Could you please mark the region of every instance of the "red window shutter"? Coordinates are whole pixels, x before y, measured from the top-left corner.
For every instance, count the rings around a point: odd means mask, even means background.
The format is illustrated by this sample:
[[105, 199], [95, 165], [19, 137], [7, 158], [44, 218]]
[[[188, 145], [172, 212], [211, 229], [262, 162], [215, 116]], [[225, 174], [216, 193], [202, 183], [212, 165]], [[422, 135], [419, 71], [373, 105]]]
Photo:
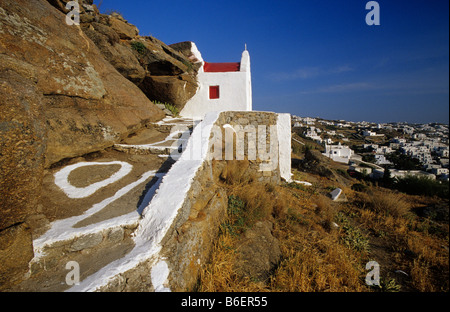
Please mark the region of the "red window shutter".
[[219, 90], [219, 86], [210, 86], [210, 99], [219, 99], [220, 95]]

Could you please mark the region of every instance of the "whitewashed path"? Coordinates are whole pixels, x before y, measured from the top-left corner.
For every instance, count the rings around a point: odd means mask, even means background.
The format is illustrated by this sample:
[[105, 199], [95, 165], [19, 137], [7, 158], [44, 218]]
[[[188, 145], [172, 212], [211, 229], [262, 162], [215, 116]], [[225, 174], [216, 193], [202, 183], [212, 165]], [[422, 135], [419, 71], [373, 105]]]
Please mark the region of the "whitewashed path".
[[[46, 200], [42, 205], [43, 214], [49, 216], [53, 212], [54, 220], [45, 223], [35, 232], [33, 238], [34, 258], [30, 266], [29, 279], [17, 287], [18, 291], [62, 291], [77, 287], [78, 281], [75, 273], [79, 273], [79, 278], [83, 280], [133, 250], [132, 232], [137, 227], [144, 209], [148, 206], [167, 171], [178, 158], [185, 146], [192, 130], [193, 121], [188, 119], [167, 118], [162, 121], [117, 145], [107, 153], [95, 157], [91, 160], [82, 159], [72, 161], [74, 163], [49, 171], [46, 178], [47, 191]], [[67, 263], [79, 265], [79, 272], [73, 273]]]

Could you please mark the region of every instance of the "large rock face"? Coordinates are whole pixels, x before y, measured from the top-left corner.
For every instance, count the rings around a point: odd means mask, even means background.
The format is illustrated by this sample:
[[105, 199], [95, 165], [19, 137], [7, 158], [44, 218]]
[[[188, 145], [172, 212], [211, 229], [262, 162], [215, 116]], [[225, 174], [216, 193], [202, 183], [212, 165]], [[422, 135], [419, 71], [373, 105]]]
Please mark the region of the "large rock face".
[[[143, 37], [139, 35], [139, 30], [116, 12], [109, 15], [100, 14], [92, 0], [79, 0], [81, 13], [80, 18], [82, 30], [97, 46], [107, 61], [111, 64], [126, 78], [140, 88], [149, 99], [174, 105], [181, 111], [189, 99], [196, 93], [198, 85], [196, 80], [198, 65], [181, 51], [179, 51], [180, 45], [175, 45], [175, 49], [159, 40], [150, 36]], [[47, 0], [56, 8], [65, 14], [69, 11], [64, 6], [70, 0]], [[185, 44], [183, 47], [189, 46]]]
[[29, 212], [28, 208], [36, 206], [36, 201], [39, 195], [39, 188], [44, 166], [44, 156], [46, 144], [46, 133], [43, 115], [39, 108], [43, 97], [36, 91], [36, 87], [32, 80], [37, 77], [24, 78], [17, 71], [25, 71], [27, 66], [19, 62], [15, 64], [16, 70], [3, 71], [3, 66], [12, 60], [0, 54], [0, 154], [0, 230], [23, 221]]
[[182, 74], [175, 78], [172, 76], [146, 76], [140, 86], [144, 90], [151, 90], [151, 94], [148, 95], [153, 99], [160, 102], [173, 104], [175, 106], [181, 111], [187, 102], [197, 91], [197, 83], [190, 75]]
[[120, 43], [120, 35], [112, 28], [104, 24], [93, 22], [87, 27], [82, 27], [87, 36], [95, 43], [102, 53], [105, 58], [126, 78], [133, 82], [138, 84], [143, 80], [146, 75], [146, 72], [134, 54], [131, 48]]
[[145, 78], [139, 86], [150, 99], [162, 102], [166, 102], [174, 105], [181, 111], [190, 98], [194, 96], [198, 88], [196, 77], [198, 68], [185, 56], [157, 39], [152, 37], [145, 37], [139, 42], [143, 44], [143, 50], [139, 51], [141, 64], [146, 68], [147, 72]]
[[[65, 158], [75, 157], [113, 145], [148, 122], [160, 120], [166, 115], [152, 103], [135, 84], [124, 78], [104, 57], [97, 47], [78, 26], [67, 26], [65, 20], [66, 16], [45, 0], [0, 0], [0, 208], [0, 276], [8, 276], [9, 283], [26, 271], [28, 262], [32, 256], [31, 239], [26, 218], [39, 211], [37, 204], [40, 193], [44, 169]], [[22, 248], [23, 253], [12, 253], [11, 249]], [[52, 3], [64, 7], [64, 2], [56, 0]], [[83, 11], [91, 10], [88, 5]]]
[[164, 114], [146, 98], [144, 94], [129, 81], [123, 78], [103, 57], [93, 42], [77, 26], [68, 26], [65, 22], [65, 16], [53, 8], [45, 1], [16, 1], [4, 0], [0, 9], [0, 15], [2, 23], [0, 53], [9, 56], [10, 67], [17, 67], [16, 62], [21, 62], [21, 76], [34, 75], [37, 94], [45, 95], [39, 106], [40, 111], [45, 112], [48, 137], [46, 166], [64, 158], [77, 156], [81, 154], [91, 152], [111, 145], [145, 122], [159, 120]]
[[[14, 63], [14, 70], [5, 70], [4, 66], [8, 65], [13, 60], [0, 53], [0, 197], [0, 290], [2, 285], [9, 286], [25, 274], [28, 268], [28, 263], [33, 256], [31, 231], [24, 222], [28, 216], [36, 212], [41, 188], [44, 165], [43, 157], [45, 150], [45, 127], [42, 112], [38, 109], [44, 97], [37, 92], [35, 83], [36, 77], [33, 72], [27, 71], [29, 65], [19, 62]], [[28, 74], [27, 78], [20, 74]]]

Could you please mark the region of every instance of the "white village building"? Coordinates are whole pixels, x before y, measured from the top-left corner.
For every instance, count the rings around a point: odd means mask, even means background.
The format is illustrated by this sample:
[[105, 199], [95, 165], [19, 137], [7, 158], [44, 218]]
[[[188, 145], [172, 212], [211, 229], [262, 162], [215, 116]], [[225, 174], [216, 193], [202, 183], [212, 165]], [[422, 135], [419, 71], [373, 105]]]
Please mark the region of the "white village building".
[[349, 148], [348, 146], [342, 145], [340, 143], [337, 145], [331, 145], [325, 144], [325, 152], [322, 154], [327, 157], [328, 157], [334, 161], [347, 164], [349, 163], [350, 159], [354, 154], [354, 151]]
[[379, 154], [374, 155], [375, 157], [375, 163], [378, 165], [390, 165], [393, 163], [388, 160], [387, 160], [385, 155]]
[[364, 130], [362, 133], [362, 135], [366, 137], [369, 136], [384, 136], [384, 134], [378, 134], [375, 132], [368, 130]]
[[447, 168], [434, 168], [430, 171], [437, 176], [442, 175], [448, 175], [449, 173], [449, 169]]
[[311, 126], [305, 131], [304, 135], [309, 138], [315, 141], [320, 144], [321, 144], [323, 140], [322, 139], [318, 133], [320, 133], [320, 129], [313, 126]]
[[204, 61], [199, 51], [193, 43], [192, 52], [198, 60], [202, 63], [197, 76], [199, 86], [196, 93], [187, 103], [180, 113], [181, 116], [196, 119], [203, 119], [206, 113], [213, 111], [221, 112], [222, 111], [252, 111], [252, 88], [250, 62], [249, 52], [245, 49], [242, 54], [240, 62], [230, 63], [209, 63]]
[[394, 152], [392, 148], [388, 146], [380, 146], [375, 149], [375, 153], [378, 154], [383, 154], [381, 155], [389, 154]]

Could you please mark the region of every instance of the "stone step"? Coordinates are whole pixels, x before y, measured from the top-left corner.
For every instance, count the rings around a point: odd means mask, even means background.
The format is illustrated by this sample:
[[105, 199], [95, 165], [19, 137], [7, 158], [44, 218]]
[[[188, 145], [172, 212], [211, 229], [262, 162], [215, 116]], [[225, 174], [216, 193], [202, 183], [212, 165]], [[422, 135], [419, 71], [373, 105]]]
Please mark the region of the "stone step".
[[141, 155], [153, 154], [158, 155], [169, 155], [173, 152], [179, 150], [179, 146], [174, 146], [166, 145], [156, 146], [152, 144], [144, 145], [134, 145], [116, 144], [115, 146], [114, 144], [114, 149], [118, 151], [128, 153], [130, 154]]
[[[189, 119], [181, 119], [167, 118], [164, 120], [153, 124], [151, 128], [138, 133], [132, 137], [125, 140], [120, 144], [115, 144], [114, 149], [121, 152], [140, 155], [153, 154], [168, 157], [173, 154], [176, 159], [182, 151], [183, 146], [187, 143], [189, 137], [193, 129], [193, 121]], [[165, 135], [163, 140], [161, 135]]]
[[[135, 245], [131, 236], [138, 223], [124, 227], [117, 227], [94, 233], [85, 235], [69, 240], [55, 243], [45, 249], [46, 255], [30, 263], [29, 278], [19, 285], [13, 291], [24, 291], [55, 292], [64, 291], [69, 289], [78, 278], [80, 281], [99, 270], [110, 263], [125, 256], [132, 250]], [[74, 275], [73, 269], [77, 269], [76, 275]]]
[[152, 127], [157, 130], [163, 133], [169, 133], [173, 131], [175, 130], [173, 129], [179, 129], [184, 130], [189, 129], [192, 131], [193, 127], [197, 124], [197, 122], [191, 119], [187, 118], [174, 118], [168, 117], [158, 122], [152, 123], [151, 126]]

